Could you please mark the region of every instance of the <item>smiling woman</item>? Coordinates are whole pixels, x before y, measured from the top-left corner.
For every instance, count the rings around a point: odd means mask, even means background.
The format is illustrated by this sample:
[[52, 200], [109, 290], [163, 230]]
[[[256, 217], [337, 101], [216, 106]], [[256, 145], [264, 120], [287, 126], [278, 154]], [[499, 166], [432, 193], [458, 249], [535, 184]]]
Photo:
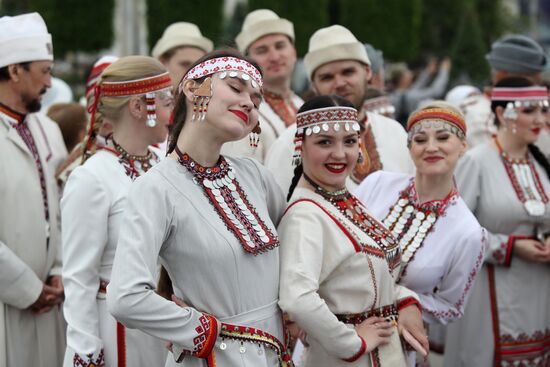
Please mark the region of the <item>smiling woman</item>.
[[420, 349], [427, 349], [427, 341], [422, 325], [420, 309], [415, 294], [404, 287], [395, 284], [392, 274], [398, 272], [399, 250], [396, 242], [392, 236], [345, 187], [345, 181], [360, 157], [357, 111], [347, 99], [333, 95], [316, 97], [304, 104], [297, 114], [296, 155], [297, 170], [289, 194], [289, 204], [278, 228], [281, 239], [281, 267], [280, 306], [294, 322], [308, 334], [304, 343], [308, 344], [303, 366], [347, 366], [351, 362], [366, 366], [404, 366], [405, 358], [399, 335], [412, 335], [411, 344]]
[[[446, 324], [462, 316], [474, 279], [483, 262], [485, 233], [458, 193], [453, 180], [454, 170], [460, 157], [466, 150], [465, 136], [466, 128], [461, 112], [447, 103], [435, 101], [410, 115], [407, 125], [409, 150], [416, 167], [416, 176], [379, 171], [367, 176], [355, 193], [367, 207], [392, 233], [399, 245], [401, 252], [401, 268], [397, 275], [398, 283], [407, 287], [417, 293], [424, 311], [423, 318], [427, 324]], [[408, 357], [410, 365], [414, 365], [414, 354]]]
[[[272, 177], [263, 166], [250, 158], [234, 159], [219, 154], [222, 144], [242, 138], [254, 131], [258, 132], [258, 106], [261, 102], [262, 75], [256, 65], [235, 51], [215, 51], [208, 54], [191, 67], [179, 85], [168, 157], [135, 184], [130, 195], [116, 254], [107, 299], [110, 310], [123, 324], [171, 342], [172, 355], [165, 366], [198, 366], [207, 363], [209, 367], [246, 365], [262, 367], [288, 366], [290, 362], [283, 343], [283, 329], [278, 305], [279, 265], [278, 239], [275, 227], [281, 217], [284, 206], [284, 196]], [[175, 303], [155, 293], [158, 258], [173, 281]]]

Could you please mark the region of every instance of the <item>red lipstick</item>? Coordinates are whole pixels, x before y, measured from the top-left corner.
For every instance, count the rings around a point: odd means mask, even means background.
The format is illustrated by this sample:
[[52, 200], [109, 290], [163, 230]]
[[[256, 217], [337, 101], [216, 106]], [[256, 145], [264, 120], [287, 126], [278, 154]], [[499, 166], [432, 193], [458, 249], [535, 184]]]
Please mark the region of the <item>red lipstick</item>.
[[535, 134], [536, 135], [537, 135], [541, 132], [541, 128], [534, 128], [530, 130]]
[[340, 174], [344, 172], [346, 170], [347, 164], [341, 163], [329, 163], [325, 164], [325, 166], [328, 171], [335, 174]]
[[425, 161], [429, 163], [434, 163], [439, 161], [443, 159], [443, 157], [435, 156], [427, 156], [429, 157], [425, 157], [424, 160]]
[[243, 112], [239, 110], [228, 110], [240, 118], [247, 124], [249, 120], [249, 119], [248, 115]]

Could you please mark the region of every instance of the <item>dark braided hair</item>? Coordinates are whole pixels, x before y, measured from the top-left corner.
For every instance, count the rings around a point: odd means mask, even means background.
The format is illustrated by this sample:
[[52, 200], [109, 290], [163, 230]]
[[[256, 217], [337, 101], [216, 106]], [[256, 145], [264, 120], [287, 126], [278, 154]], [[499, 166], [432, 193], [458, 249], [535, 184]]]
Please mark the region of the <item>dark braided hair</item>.
[[[529, 87], [534, 85], [534, 83], [528, 79], [521, 77], [509, 77], [503, 79], [496, 83], [495, 87], [510, 87], [514, 88]], [[550, 163], [548, 160], [536, 145], [530, 143], [528, 146], [529, 151], [537, 162], [543, 167], [549, 179], [550, 179]], [[500, 106], [500, 107], [505, 108], [508, 103], [514, 101], [491, 101], [491, 108], [495, 116], [495, 125], [500, 127], [500, 122], [496, 114], [496, 108]]]
[[[169, 143], [167, 151], [168, 155], [175, 149], [178, 138], [184, 126], [187, 115], [186, 95], [178, 90], [176, 95], [175, 106], [173, 113], [173, 123], [170, 132]], [[240, 52], [235, 49], [229, 48], [216, 50], [206, 54], [190, 66], [189, 70], [203, 62], [209, 60], [222, 57], [235, 57], [247, 61], [259, 70], [262, 75], [263, 75], [262, 71], [259, 65], [248, 57], [243, 56]], [[198, 83], [202, 83], [206, 77], [194, 80]]]
[[[316, 96], [304, 103], [297, 113], [300, 113], [316, 109], [338, 106], [356, 108], [351, 102], [347, 100], [342, 97], [335, 95], [319, 95], [321, 96]], [[287, 201], [289, 201], [304, 171], [302, 162], [294, 169], [294, 174], [289, 190], [287, 197]]]

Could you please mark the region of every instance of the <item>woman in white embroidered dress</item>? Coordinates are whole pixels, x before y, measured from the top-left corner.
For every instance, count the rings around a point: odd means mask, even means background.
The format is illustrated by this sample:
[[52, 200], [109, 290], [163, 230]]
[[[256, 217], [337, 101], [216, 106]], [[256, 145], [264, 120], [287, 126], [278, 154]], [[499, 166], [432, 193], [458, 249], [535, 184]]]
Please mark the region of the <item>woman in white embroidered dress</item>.
[[[261, 90], [262, 80], [257, 66], [233, 51], [218, 51], [206, 55], [189, 70], [180, 84], [174, 115], [174, 123], [168, 157], [135, 182], [130, 192], [107, 295], [108, 307], [115, 317], [127, 326], [139, 329], [171, 343], [172, 354], [167, 361], [167, 366], [175, 366], [178, 360], [185, 366], [286, 366], [289, 359], [284, 350], [281, 314], [278, 308], [279, 263], [278, 240], [275, 229], [284, 208], [284, 196], [271, 175], [257, 162], [249, 158], [233, 159], [219, 155], [223, 143], [241, 139], [250, 133], [258, 133], [258, 107], [262, 100]], [[155, 293], [156, 260], [159, 256], [172, 281], [175, 295], [185, 303], [183, 308]], [[251, 135], [251, 144], [257, 144], [257, 135]]]
[[546, 123], [548, 104], [548, 93], [545, 87], [533, 86], [531, 82], [522, 78], [506, 78], [497, 83], [492, 92], [492, 107], [498, 132], [493, 140], [468, 151], [459, 163], [456, 179], [460, 193], [481, 224], [488, 232], [488, 246], [485, 256], [485, 262], [474, 287], [463, 318], [448, 326], [445, 366], [550, 366], [550, 240], [548, 236], [550, 232], [550, 165], [534, 144]]
[[[132, 56], [118, 60], [103, 71], [96, 94], [96, 99], [92, 112], [92, 135], [86, 140], [88, 151], [96, 151], [82, 166], [76, 168], [69, 177], [61, 203], [62, 214], [63, 274], [65, 293], [64, 313], [68, 324], [67, 333], [67, 347], [64, 363], [64, 367], [108, 366], [158, 366], [163, 364], [166, 358], [166, 352], [162, 341], [137, 330], [126, 329], [108, 313], [105, 298], [105, 288], [111, 278], [111, 270], [129, 188], [133, 181], [148, 170], [159, 161], [159, 154], [150, 146], [164, 141], [168, 134], [169, 117], [173, 106], [170, 78], [162, 64], [150, 57]], [[102, 119], [113, 125], [113, 133], [107, 137], [106, 144], [94, 148], [94, 135]]]
[[[302, 366], [405, 366], [405, 356], [399, 336], [402, 332], [418, 349], [427, 349], [427, 339], [424, 333], [418, 302], [414, 293], [403, 287], [395, 284], [392, 272], [399, 271], [399, 248], [391, 234], [369, 214], [356, 198], [345, 189], [345, 182], [360, 156], [357, 111], [347, 100], [337, 96], [318, 96], [304, 104], [297, 115], [296, 158], [304, 162], [297, 166], [289, 195], [289, 204], [278, 228], [281, 239], [281, 267], [280, 306], [306, 334], [307, 347], [302, 362]], [[398, 329], [395, 322], [399, 318]]]
[[[423, 310], [423, 319], [429, 324], [447, 324], [462, 316], [468, 295], [483, 260], [485, 234], [478, 222], [459, 195], [454, 183], [454, 171], [460, 156], [466, 151], [466, 127], [461, 112], [446, 102], [433, 102], [412, 113], [407, 122], [409, 152], [416, 167], [416, 176], [380, 171], [372, 174], [363, 181], [356, 191], [356, 195], [370, 211], [390, 229], [398, 241], [402, 251], [401, 266], [398, 282], [417, 293]], [[435, 340], [429, 340], [432, 348], [436, 341], [441, 346], [443, 330]]]

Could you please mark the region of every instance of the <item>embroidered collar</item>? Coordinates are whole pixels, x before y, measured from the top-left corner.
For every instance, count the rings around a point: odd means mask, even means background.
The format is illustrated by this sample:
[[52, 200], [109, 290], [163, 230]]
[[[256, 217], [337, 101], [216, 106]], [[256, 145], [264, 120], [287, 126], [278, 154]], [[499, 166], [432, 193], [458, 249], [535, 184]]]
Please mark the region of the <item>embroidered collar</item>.
[[296, 120], [296, 114], [298, 109], [293, 102], [292, 99], [286, 100], [280, 95], [266, 90], [264, 88], [263, 94], [265, 100], [271, 108], [280, 119], [284, 122], [287, 127], [294, 123]]
[[233, 169], [222, 155], [214, 167], [204, 167], [195, 161], [186, 153], [181, 152], [177, 146], [175, 150], [178, 157], [178, 161], [193, 177], [193, 182], [200, 187], [229, 231], [233, 233], [246, 252], [257, 255], [271, 250], [280, 245], [278, 238], [267, 226], [248, 199], [246, 194], [237, 180]]
[[411, 204], [416, 208], [423, 211], [428, 212], [433, 212], [439, 216], [443, 215], [449, 203], [455, 200], [458, 196], [458, 190], [454, 186], [445, 198], [432, 200], [421, 203], [419, 200], [414, 180], [412, 177], [407, 188], [401, 192], [401, 197], [408, 199]]
[[161, 160], [153, 151], [149, 150], [149, 153], [143, 157], [139, 157], [128, 154], [122, 147], [115, 142], [111, 133], [105, 140], [105, 144], [98, 146], [97, 150], [104, 150], [113, 154], [117, 157], [119, 162], [125, 170], [126, 175], [133, 181], [138, 177], [145, 173], [153, 166]]
[[0, 113], [1, 113], [16, 121], [17, 123], [21, 123], [25, 121], [27, 115], [25, 114], [20, 113], [1, 103], [0, 104]]
[[384, 251], [391, 272], [399, 265], [400, 255], [400, 249], [397, 242], [389, 231], [379, 222], [375, 218], [371, 216], [361, 202], [346, 189], [339, 190], [335, 192], [329, 192], [323, 189], [310, 178], [304, 174], [304, 178], [315, 188], [315, 192], [321, 196], [332, 205], [345, 217], [359, 229], [377, 243], [380, 248]]

